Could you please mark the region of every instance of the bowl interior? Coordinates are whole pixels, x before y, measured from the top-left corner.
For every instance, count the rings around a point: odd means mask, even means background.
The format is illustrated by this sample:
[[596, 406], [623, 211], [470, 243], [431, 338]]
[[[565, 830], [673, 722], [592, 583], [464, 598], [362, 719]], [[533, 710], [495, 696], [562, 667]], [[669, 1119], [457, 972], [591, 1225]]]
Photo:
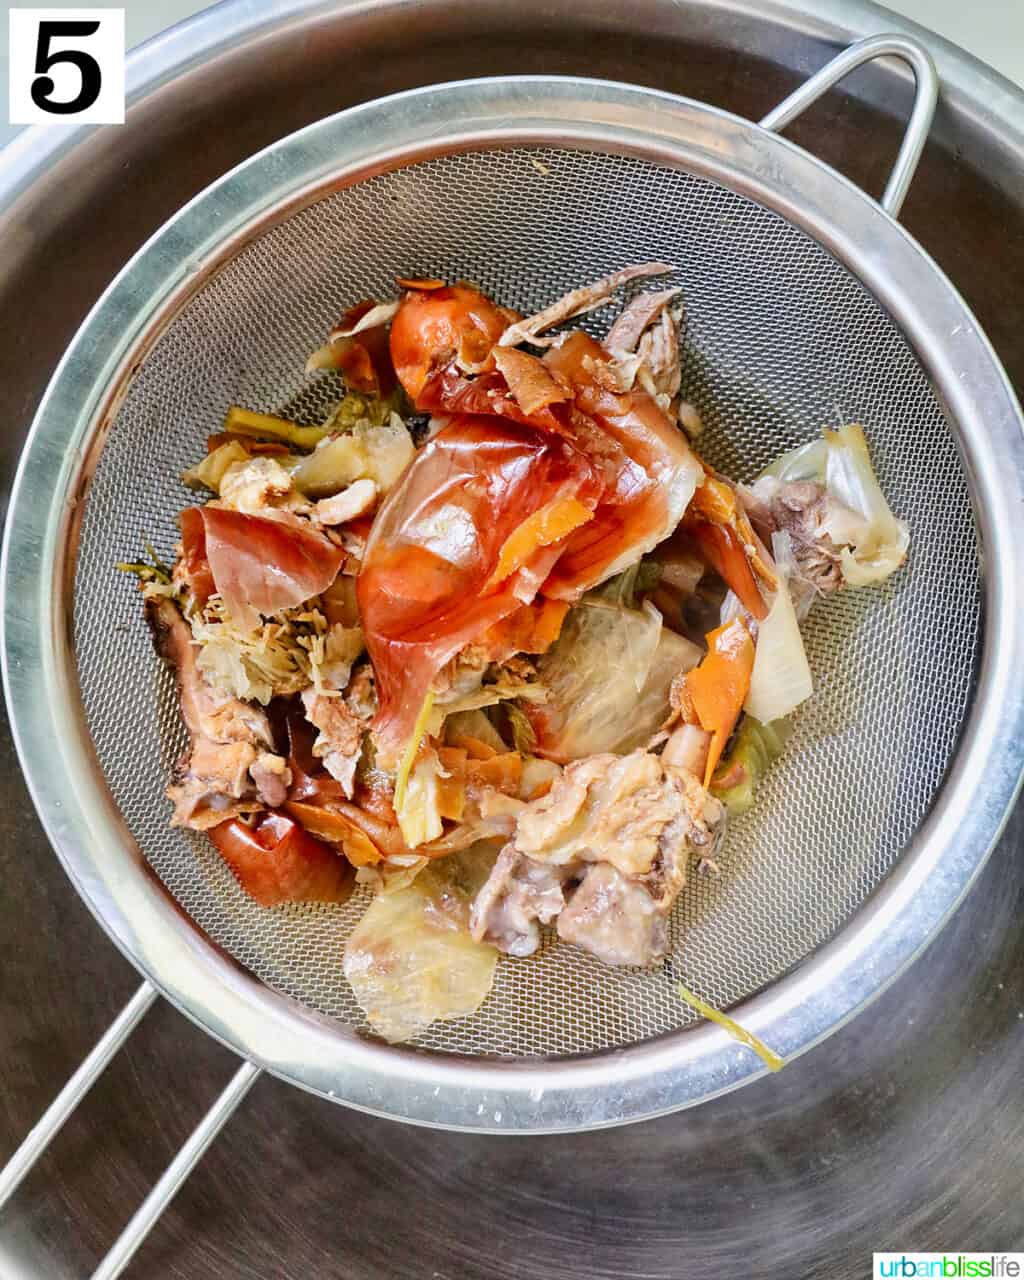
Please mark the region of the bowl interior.
[[[164, 788], [183, 741], [172, 685], [152, 651], [133, 583], [112, 567], [151, 543], [167, 558], [174, 552], [177, 512], [191, 501], [179, 475], [200, 456], [230, 402], [319, 422], [340, 391], [330, 376], [303, 374], [305, 360], [345, 309], [362, 298], [392, 296], [395, 275], [469, 279], [524, 312], [618, 266], [656, 258], [674, 263], [685, 300], [683, 393], [702, 412], [705, 459], [735, 479], [752, 480], [776, 455], [843, 421], [863, 423], [882, 488], [912, 531], [909, 563], [882, 588], [840, 594], [816, 606], [806, 635], [816, 694], [797, 714], [787, 753], [769, 775], [753, 812], [732, 824], [719, 875], [692, 877], [672, 918], [673, 954], [657, 972], [610, 968], [551, 938], [529, 961], [502, 959], [492, 995], [470, 1019], [436, 1024], [416, 1043], [434, 1051], [511, 1056], [562, 1055], [632, 1044], [684, 1026], [694, 1017], [674, 992], [678, 978], [724, 1008], [777, 979], [837, 931], [893, 867], [936, 796], [970, 705], [981, 626], [979, 555], [969, 491], [949, 420], [922, 366], [889, 315], [853, 274], [816, 241], [776, 213], [704, 177], [630, 156], [572, 149], [512, 147], [445, 156], [384, 173], [339, 190], [273, 226], [239, 252], [175, 317], [136, 373], [97, 462], [81, 526], [74, 604], [75, 653], [86, 719], [109, 790], [150, 865], [194, 923], [272, 988], [359, 1029], [365, 1025], [342, 972], [343, 943], [367, 902], [361, 895], [342, 907], [295, 905], [267, 911], [250, 902], [206, 840], [170, 827]], [[600, 334], [610, 321], [599, 311], [586, 324]]]

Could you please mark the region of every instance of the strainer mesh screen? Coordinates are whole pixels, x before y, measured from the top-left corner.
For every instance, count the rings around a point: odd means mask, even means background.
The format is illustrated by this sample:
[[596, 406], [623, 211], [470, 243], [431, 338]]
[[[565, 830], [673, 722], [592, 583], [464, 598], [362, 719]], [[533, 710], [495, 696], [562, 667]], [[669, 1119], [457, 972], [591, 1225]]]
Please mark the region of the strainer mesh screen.
[[303, 364], [344, 308], [364, 296], [390, 296], [395, 274], [468, 278], [524, 312], [620, 265], [655, 258], [675, 262], [686, 299], [684, 394], [699, 406], [707, 426], [704, 456], [731, 476], [751, 480], [773, 457], [843, 419], [865, 424], [882, 486], [913, 532], [908, 567], [882, 589], [843, 593], [816, 609], [806, 635], [816, 694], [798, 715], [791, 745], [759, 795], [755, 812], [732, 825], [719, 877], [696, 877], [681, 898], [673, 919], [674, 957], [656, 973], [611, 969], [551, 939], [532, 960], [500, 962], [494, 991], [474, 1018], [435, 1025], [418, 1043], [435, 1050], [508, 1055], [561, 1054], [628, 1044], [683, 1026], [693, 1018], [674, 993], [672, 971], [721, 1008], [779, 977], [835, 931], [891, 868], [936, 794], [968, 705], [980, 627], [977, 547], [968, 493], [950, 427], [924, 373], [893, 322], [853, 275], [807, 235], [774, 213], [703, 178], [634, 158], [581, 151], [516, 149], [438, 158], [340, 191], [288, 219], [245, 248], [178, 315], [137, 374], [100, 457], [84, 514], [75, 595], [77, 657], [87, 719], [110, 790], [150, 864], [194, 922], [270, 986], [348, 1024], [365, 1025], [342, 973], [343, 942], [366, 902], [262, 909], [250, 902], [205, 840], [170, 828], [164, 790], [171, 763], [184, 745], [170, 681], [153, 654], [134, 584], [113, 569], [114, 561], [139, 554], [146, 538], [170, 558], [176, 538], [176, 513], [191, 500], [177, 477], [200, 456], [231, 401], [318, 421], [337, 393], [331, 382], [305, 379]]

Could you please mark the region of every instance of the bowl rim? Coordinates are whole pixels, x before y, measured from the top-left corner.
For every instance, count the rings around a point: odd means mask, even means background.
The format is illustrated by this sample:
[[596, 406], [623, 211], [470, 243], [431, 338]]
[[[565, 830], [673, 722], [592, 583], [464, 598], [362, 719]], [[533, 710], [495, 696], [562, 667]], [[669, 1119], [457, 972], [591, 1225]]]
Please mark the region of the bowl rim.
[[983, 561], [984, 636], [976, 693], [953, 762], [935, 803], [889, 876], [837, 935], [792, 971], [740, 1005], [742, 1021], [785, 1057], [796, 1056], [838, 1028], [898, 976], [948, 920], [993, 848], [1020, 782], [1024, 743], [1024, 612], [1024, 548], [1012, 533], [1024, 503], [1024, 433], [1019, 406], [997, 357], [956, 289], [911, 237], [858, 188], [806, 152], [747, 120], [684, 98], [614, 82], [542, 76], [460, 81], [392, 95], [321, 120], [255, 154], [195, 197], [147, 241], [106, 290], [73, 339], [39, 406], [15, 480], [0, 567], [3, 675], [16, 747], [39, 816], [77, 890], [117, 946], [179, 1009], [221, 1042], [291, 1083], [365, 1111], [426, 1125], [492, 1132], [556, 1132], [594, 1128], [647, 1118], [714, 1097], [763, 1075], [763, 1064], [716, 1027], [702, 1024], [632, 1046], [568, 1058], [500, 1061], [382, 1045], [269, 990], [188, 923], [149, 869], [105, 787], [81, 715], [71, 638], [73, 537], [92, 465], [135, 368], [161, 332], [209, 275], [256, 234], [332, 191], [376, 172], [455, 150], [542, 144], [611, 150], [698, 172], [777, 211], [811, 235], [858, 275], [903, 330], [948, 408], [971, 485]]

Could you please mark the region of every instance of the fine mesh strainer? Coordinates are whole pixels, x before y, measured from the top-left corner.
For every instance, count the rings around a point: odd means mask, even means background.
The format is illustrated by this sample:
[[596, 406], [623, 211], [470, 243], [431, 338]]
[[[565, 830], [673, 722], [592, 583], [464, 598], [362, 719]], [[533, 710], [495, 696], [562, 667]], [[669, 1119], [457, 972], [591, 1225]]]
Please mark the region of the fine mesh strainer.
[[[811, 1046], [885, 986], [938, 930], [985, 859], [1015, 791], [1024, 739], [1024, 563], [1019, 547], [1024, 449], [1019, 409], [991, 349], [953, 287], [894, 220], [928, 130], [937, 87], [928, 54], [905, 37], [876, 37], [846, 51], [758, 125], [655, 91], [599, 82], [522, 78], [467, 82], [408, 93], [327, 119], [271, 147], [198, 196], [144, 247], [97, 305], [58, 370], [37, 416], [12, 501], [3, 568], [5, 679], [20, 755], [42, 819], [80, 893], [148, 981], [0, 1178], [1, 1203], [159, 990], [247, 1061], [96, 1275], [114, 1276], [260, 1069], [355, 1107], [426, 1124], [506, 1132], [569, 1130], [634, 1120], [703, 1100], [759, 1075], [759, 1060], [690, 1013], [674, 989], [681, 978], [719, 1008], [741, 1004], [739, 1018], [787, 1057]], [[843, 593], [815, 612], [806, 638], [817, 689], [751, 814], [732, 826], [720, 877], [693, 879], [672, 917], [673, 954], [660, 971], [614, 970], [563, 944], [549, 943], [531, 961], [502, 960], [493, 993], [473, 1018], [437, 1024], [411, 1046], [389, 1047], [370, 1036], [341, 971], [344, 940], [366, 903], [256, 908], [206, 841], [169, 827], [164, 785], [183, 741], [171, 682], [153, 654], [134, 587], [112, 567], [149, 539], [169, 557], [186, 493], [177, 482], [233, 401], [318, 422], [338, 387], [303, 377], [304, 360], [349, 303], [392, 293], [395, 275], [465, 277], [525, 312], [620, 265], [654, 257], [675, 263], [686, 302], [683, 393], [702, 410], [707, 460], [736, 478], [751, 479], [774, 457], [840, 420], [864, 422], [883, 488], [912, 531], [909, 564], [881, 590]], [[910, 62], [919, 85], [913, 118], [881, 207], [774, 132], [855, 65], [888, 54]]]

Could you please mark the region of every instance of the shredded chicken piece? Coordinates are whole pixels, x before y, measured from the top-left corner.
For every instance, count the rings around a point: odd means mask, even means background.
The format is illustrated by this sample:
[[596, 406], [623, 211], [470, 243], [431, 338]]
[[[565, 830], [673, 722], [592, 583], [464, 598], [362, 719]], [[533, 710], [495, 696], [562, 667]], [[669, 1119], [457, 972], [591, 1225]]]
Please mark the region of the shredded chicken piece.
[[372, 479], [364, 478], [355, 481], [337, 494], [320, 500], [314, 505], [314, 516], [321, 524], [334, 526], [342, 525], [371, 511], [376, 504], [379, 492], [376, 484]]
[[696, 440], [703, 432], [703, 420], [697, 408], [691, 402], [680, 401], [677, 407], [677, 414], [678, 420], [683, 429], [691, 440]]
[[498, 340], [498, 347], [516, 346], [523, 342], [544, 346], [546, 340], [538, 341], [539, 335], [558, 324], [603, 306], [617, 290], [634, 279], [670, 273], [675, 268], [664, 263], [652, 262], [625, 268], [588, 285], [571, 291], [543, 310], [508, 327]]
[[[818, 483], [813, 481], [783, 482], [770, 476], [760, 478], [753, 486], [738, 486], [737, 491], [754, 529], [763, 540], [770, 543], [772, 533], [782, 530], [789, 533], [794, 556], [801, 576], [819, 594], [826, 595], [837, 591], [844, 583], [841, 565], [842, 544], [837, 546], [824, 530], [826, 524], [858, 526], [862, 517], [844, 507]], [[844, 519], [836, 520], [837, 511]]]
[[675, 419], [679, 411], [678, 396], [681, 383], [681, 365], [678, 322], [680, 308], [671, 305], [680, 293], [679, 288], [640, 294], [629, 303], [613, 325], [603, 344], [614, 359], [598, 379], [612, 391], [630, 390], [636, 382], [657, 400], [663, 410]]
[[255, 812], [276, 802], [288, 771], [283, 759], [273, 754], [272, 734], [265, 713], [208, 685], [196, 664], [197, 649], [188, 626], [173, 599], [153, 596], [146, 600], [146, 611], [157, 651], [176, 673], [181, 710], [190, 738], [190, 747], [176, 766], [168, 793], [175, 806], [172, 823], [202, 831], [230, 818]]
[[603, 344], [611, 352], [636, 352], [641, 338], [650, 325], [654, 323], [672, 300], [682, 291], [677, 287], [669, 290], [644, 292], [633, 298], [622, 311], [612, 326]]
[[273, 507], [277, 500], [289, 494], [292, 489], [292, 478], [274, 457], [258, 455], [228, 466], [220, 482], [219, 493], [220, 504], [249, 515], [265, 515], [268, 507]]
[[515, 833], [475, 901], [472, 916], [473, 935], [515, 955], [529, 955], [539, 943], [538, 924], [558, 919], [558, 933], [610, 964], [652, 965], [667, 951], [667, 916], [684, 883], [690, 856], [712, 856], [724, 833], [725, 810], [690, 773], [640, 749], [626, 756], [600, 755], [571, 763], [545, 796], [526, 804], [517, 816]]
[[625, 394], [634, 388], [641, 370], [642, 359], [639, 355], [619, 352], [610, 360], [596, 360], [588, 356], [584, 357], [582, 364], [585, 371], [601, 387], [615, 394]]
[[369, 721], [377, 714], [378, 706], [372, 663], [365, 661], [355, 667], [345, 693], [345, 700], [352, 711], [363, 720]]
[[648, 372], [651, 385], [647, 388], [659, 401], [666, 410], [671, 410], [674, 418], [675, 412], [672, 406], [681, 386], [681, 366], [678, 325], [672, 310], [665, 306], [661, 311], [656, 320], [642, 335], [637, 349], [642, 361], [641, 370]]
[[274, 808], [284, 804], [287, 797], [287, 792], [292, 780], [292, 772], [283, 758], [268, 752], [262, 752], [249, 767], [250, 776], [256, 787], [261, 800], [269, 807]]
[[301, 695], [307, 718], [320, 732], [312, 747], [313, 755], [322, 759], [326, 770], [341, 783], [348, 798], [353, 797], [355, 776], [364, 737], [368, 729], [368, 719], [358, 715], [344, 698], [326, 696], [311, 689]]

